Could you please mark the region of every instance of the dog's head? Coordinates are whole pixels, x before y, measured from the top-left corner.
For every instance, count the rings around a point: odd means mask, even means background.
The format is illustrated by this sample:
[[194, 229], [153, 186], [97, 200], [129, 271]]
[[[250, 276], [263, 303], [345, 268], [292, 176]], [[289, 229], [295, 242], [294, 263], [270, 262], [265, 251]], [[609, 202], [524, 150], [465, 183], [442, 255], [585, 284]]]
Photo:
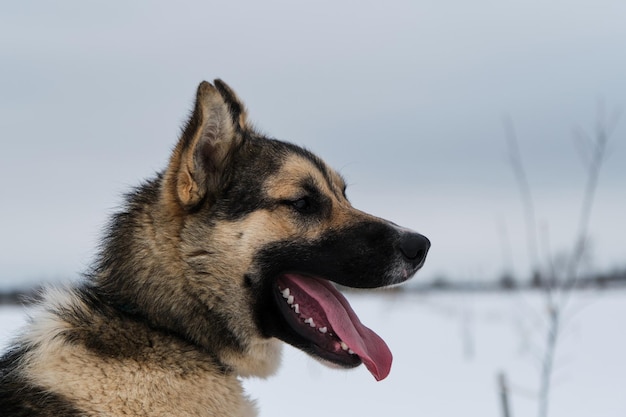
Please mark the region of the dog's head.
[[204, 81], [198, 88], [194, 111], [173, 153], [162, 183], [161, 203], [177, 227], [175, 240], [186, 270], [187, 292], [192, 291], [211, 310], [217, 311], [240, 340], [275, 337], [335, 365], [351, 367], [364, 363], [377, 379], [386, 378], [391, 366], [391, 353], [382, 339], [362, 324], [346, 300], [331, 282], [350, 287], [371, 288], [393, 285], [408, 280], [423, 264], [431, 242], [424, 236], [353, 208], [346, 197], [344, 179], [315, 155], [295, 145], [268, 138], [258, 133], [248, 124], [243, 104], [225, 83], [217, 79], [213, 85]]

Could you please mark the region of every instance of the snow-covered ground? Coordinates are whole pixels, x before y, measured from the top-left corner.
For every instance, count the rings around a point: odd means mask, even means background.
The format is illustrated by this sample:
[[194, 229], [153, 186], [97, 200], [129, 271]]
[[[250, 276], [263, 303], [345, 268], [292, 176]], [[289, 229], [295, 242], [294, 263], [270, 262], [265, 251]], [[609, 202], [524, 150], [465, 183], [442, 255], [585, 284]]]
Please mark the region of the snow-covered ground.
[[[542, 304], [539, 296], [526, 294], [494, 295], [461, 294], [429, 296], [405, 296], [348, 294], [352, 304], [364, 323], [378, 332], [387, 342], [394, 354], [394, 364], [388, 379], [377, 383], [363, 367], [350, 371], [328, 369], [304, 354], [291, 348], [285, 348], [283, 364], [277, 376], [266, 380], [246, 380], [244, 384], [249, 395], [257, 400], [262, 416], [296, 415], [300, 417], [313, 416], [501, 416], [496, 379], [499, 372], [505, 372], [511, 386], [511, 407], [513, 416], [537, 416], [538, 355], [544, 339], [542, 331]], [[626, 361], [623, 356], [626, 351], [626, 292], [601, 293], [589, 292], [577, 295], [571, 302], [565, 316], [567, 320], [558, 348], [549, 415], [557, 417], [623, 417], [626, 413]], [[15, 307], [1, 307], [0, 312], [0, 346], [5, 347], [10, 337], [26, 320], [25, 310]]]

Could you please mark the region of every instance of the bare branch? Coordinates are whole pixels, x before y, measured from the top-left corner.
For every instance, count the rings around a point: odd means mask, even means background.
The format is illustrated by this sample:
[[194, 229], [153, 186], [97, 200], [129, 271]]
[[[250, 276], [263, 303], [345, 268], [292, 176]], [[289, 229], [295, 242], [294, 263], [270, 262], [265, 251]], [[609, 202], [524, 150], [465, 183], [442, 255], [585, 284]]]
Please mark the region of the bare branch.
[[536, 225], [534, 203], [532, 193], [524, 167], [515, 129], [512, 121], [510, 117], [506, 116], [503, 119], [510, 162], [519, 188], [525, 217], [527, 237], [527, 243], [530, 260], [533, 267], [537, 267], [538, 263]]
[[[575, 130], [573, 136], [587, 173], [581, 204], [574, 244], [570, 252], [563, 258], [551, 254], [548, 230], [547, 226], [541, 229], [541, 242], [537, 238], [538, 233], [531, 190], [524, 168], [518, 143], [512, 121], [508, 118], [504, 119], [507, 143], [510, 161], [520, 193], [525, 216], [528, 246], [533, 267], [538, 268], [544, 291], [546, 312], [545, 319], [546, 339], [539, 360], [541, 366], [538, 412], [539, 417], [547, 417], [551, 390], [556, 369], [556, 353], [558, 342], [563, 336], [563, 327], [567, 324], [565, 311], [569, 297], [580, 280], [580, 270], [588, 250], [589, 228], [601, 168], [606, 158], [609, 139], [616, 129], [622, 111], [615, 111], [607, 116], [604, 103], [600, 101], [597, 111], [596, 121], [591, 134], [580, 128]], [[537, 251], [539, 243], [543, 243], [541, 251], [547, 253], [545, 267], [541, 270]], [[530, 351], [534, 350], [531, 342]]]
[[561, 302], [564, 306], [569, 298], [570, 290], [575, 287], [580, 279], [579, 269], [587, 249], [589, 236], [589, 226], [601, 168], [606, 156], [607, 147], [611, 136], [616, 128], [622, 111], [613, 111], [610, 117], [606, 115], [604, 104], [600, 102], [598, 106], [594, 135], [590, 140], [592, 146], [589, 153], [589, 162], [587, 168], [587, 179], [584, 190], [581, 205], [576, 240], [565, 271], [565, 280], [563, 287], [563, 296]]

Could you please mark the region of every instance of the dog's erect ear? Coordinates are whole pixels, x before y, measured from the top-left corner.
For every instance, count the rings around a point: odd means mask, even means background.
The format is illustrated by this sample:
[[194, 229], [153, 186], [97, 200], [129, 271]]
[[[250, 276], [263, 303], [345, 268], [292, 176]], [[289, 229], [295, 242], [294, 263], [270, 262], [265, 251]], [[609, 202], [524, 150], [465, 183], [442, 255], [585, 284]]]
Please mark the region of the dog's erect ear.
[[244, 130], [248, 128], [247, 123], [247, 115], [245, 107], [242, 101], [238, 98], [236, 94], [226, 83], [219, 79], [215, 79], [214, 82], [215, 86], [229, 107], [232, 119], [239, 129]]
[[218, 89], [204, 80], [198, 87], [194, 111], [171, 157], [165, 179], [167, 190], [185, 208], [191, 208], [197, 205], [206, 197], [212, 198], [217, 194], [224, 178], [224, 172], [233, 154], [243, 140], [241, 120], [245, 122], [245, 114], [243, 105], [236, 97], [230, 88], [220, 81]]

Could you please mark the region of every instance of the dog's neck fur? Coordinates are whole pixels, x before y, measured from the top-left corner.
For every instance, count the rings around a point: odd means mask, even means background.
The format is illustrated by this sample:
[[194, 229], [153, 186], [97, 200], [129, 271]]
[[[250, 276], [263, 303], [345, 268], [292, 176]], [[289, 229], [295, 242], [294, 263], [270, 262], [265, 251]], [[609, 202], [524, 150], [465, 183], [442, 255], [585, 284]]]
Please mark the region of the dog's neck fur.
[[[94, 310], [78, 291], [52, 291], [47, 296], [47, 310], [35, 314], [33, 322], [20, 341], [28, 349], [21, 368], [22, 372], [31, 383], [72, 402], [85, 416], [162, 415], [193, 416], [222, 415], [226, 403], [229, 407], [228, 416], [256, 416], [254, 406], [244, 395], [239, 380], [232, 372], [226, 373], [216, 365], [213, 357], [178, 337], [149, 328], [142, 322]], [[109, 401], [112, 394], [125, 396], [118, 401]]]
[[[37, 385], [71, 400], [90, 415], [120, 415], [134, 411], [139, 415], [177, 415], [202, 416], [223, 413], [224, 404], [230, 404], [229, 416], [255, 416], [253, 405], [244, 397], [238, 376], [268, 376], [277, 369], [280, 353], [280, 344], [276, 339], [244, 338], [223, 326], [221, 318], [199, 299], [185, 290], [185, 274], [188, 267], [176, 254], [175, 247], [180, 226], [170, 219], [150, 216], [146, 207], [158, 198], [160, 176], [129, 196], [126, 210], [115, 216], [102, 252], [109, 255], [102, 256], [86, 282], [73, 289], [49, 292], [45, 297], [46, 310], [36, 315], [21, 343], [31, 349], [24, 363], [24, 372]], [[167, 282], [172, 299], [181, 299], [181, 306], [157, 299], [157, 294], [164, 290], [153, 286]], [[112, 391], [129, 395], [122, 402], [124, 409], [111, 409], [106, 400]], [[159, 260], [159, 264], [146, 265], [145, 257]], [[83, 376], [78, 381], [71, 378], [77, 373]], [[61, 340], [72, 340], [71, 347]], [[157, 257], [151, 251], [166, 254]]]
[[[148, 326], [177, 336], [213, 356], [215, 361], [226, 371], [241, 376], [256, 376], [265, 377], [273, 374], [278, 366], [278, 345], [260, 336], [251, 338], [248, 331], [237, 332], [237, 325], [230, 325], [193, 291], [189, 291], [187, 279], [193, 279], [194, 272], [182, 258], [180, 236], [181, 230], [184, 226], [169, 203], [161, 198], [163, 176], [159, 175], [155, 180], [148, 182], [128, 196], [127, 209], [114, 216], [102, 253], [108, 255], [100, 257], [91, 279], [97, 290], [107, 302], [144, 320]], [[168, 292], [171, 298], [167, 300], [160, 300], [158, 295]], [[180, 308], [172, 304], [172, 300], [179, 300]], [[164, 282], [169, 286], [165, 291], [160, 287]], [[157, 212], [150, 208], [161, 207]], [[151, 263], [147, 265], [145, 259], [150, 259]], [[231, 281], [235, 277], [224, 277]]]

